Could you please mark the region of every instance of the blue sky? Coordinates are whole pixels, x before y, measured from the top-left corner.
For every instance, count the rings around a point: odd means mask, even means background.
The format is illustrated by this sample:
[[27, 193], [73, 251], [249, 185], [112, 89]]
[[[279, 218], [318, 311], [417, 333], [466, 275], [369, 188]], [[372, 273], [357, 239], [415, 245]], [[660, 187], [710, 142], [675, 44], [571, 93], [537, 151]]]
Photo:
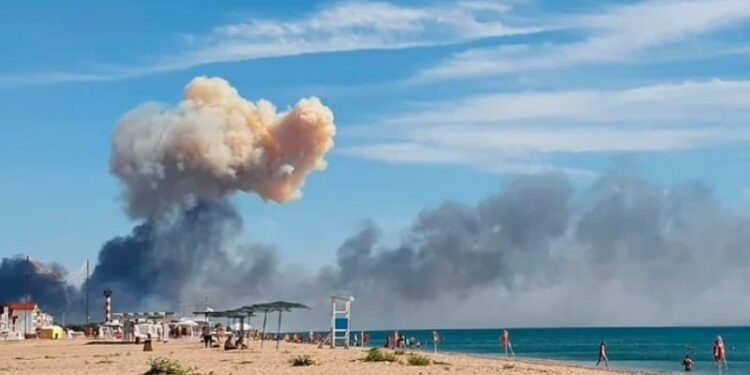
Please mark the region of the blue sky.
[[112, 5], [94, 1], [64, 2], [7, 2], [0, 10], [0, 43], [5, 48], [0, 63], [0, 228], [0, 257], [23, 253], [73, 268], [97, 254], [102, 243], [114, 236], [128, 233], [133, 224], [123, 213], [119, 182], [108, 173], [109, 134], [121, 115], [144, 101], [179, 102], [184, 86], [196, 75], [222, 76], [250, 100], [267, 99], [282, 108], [315, 94], [335, 112], [338, 133], [327, 171], [310, 175], [301, 200], [283, 205], [265, 203], [254, 196], [234, 196], [245, 218], [247, 239], [276, 245], [290, 262], [320, 265], [330, 263], [341, 240], [367, 220], [374, 220], [395, 238], [420, 210], [448, 199], [471, 202], [499, 189], [507, 175], [561, 168], [583, 186], [617, 163], [629, 163], [665, 185], [698, 178], [713, 187], [728, 205], [744, 210], [750, 183], [746, 167], [750, 154], [750, 8], [745, 0], [677, 1], [510, 1], [314, 2], [225, 1], [212, 3], [183, 1], [131, 1]]

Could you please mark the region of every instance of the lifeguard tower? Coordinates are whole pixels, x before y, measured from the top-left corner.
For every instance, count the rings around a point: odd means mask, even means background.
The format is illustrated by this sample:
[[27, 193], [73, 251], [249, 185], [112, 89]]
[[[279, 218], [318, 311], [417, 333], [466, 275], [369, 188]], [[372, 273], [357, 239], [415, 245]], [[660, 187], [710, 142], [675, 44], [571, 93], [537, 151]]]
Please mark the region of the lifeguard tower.
[[348, 349], [350, 344], [350, 325], [351, 304], [354, 300], [354, 296], [342, 297], [332, 296], [332, 315], [331, 322], [330, 345], [332, 349], [338, 346], [343, 346]]

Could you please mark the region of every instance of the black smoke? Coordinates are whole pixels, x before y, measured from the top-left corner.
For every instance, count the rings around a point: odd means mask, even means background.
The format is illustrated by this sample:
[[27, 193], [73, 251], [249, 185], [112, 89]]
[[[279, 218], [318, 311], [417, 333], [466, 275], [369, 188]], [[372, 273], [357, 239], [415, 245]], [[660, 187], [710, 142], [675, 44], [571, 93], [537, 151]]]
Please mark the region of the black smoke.
[[61, 276], [65, 273], [62, 267], [56, 264], [44, 265], [21, 256], [3, 258], [0, 264], [0, 303], [20, 302], [26, 298], [27, 291], [30, 299], [38, 303], [42, 309], [57, 315], [61, 314], [69, 308], [77, 295], [77, 290], [65, 283]]
[[109, 289], [114, 292], [113, 303], [115, 311], [161, 311], [204, 300], [207, 295], [213, 300], [222, 300], [233, 294], [245, 296], [251, 295], [275, 278], [277, 270], [277, 261], [274, 249], [260, 245], [248, 245], [241, 242], [242, 219], [228, 202], [201, 202], [191, 209], [158, 219], [151, 219], [135, 227], [130, 235], [109, 240], [101, 249], [91, 280], [92, 289], [98, 291]]

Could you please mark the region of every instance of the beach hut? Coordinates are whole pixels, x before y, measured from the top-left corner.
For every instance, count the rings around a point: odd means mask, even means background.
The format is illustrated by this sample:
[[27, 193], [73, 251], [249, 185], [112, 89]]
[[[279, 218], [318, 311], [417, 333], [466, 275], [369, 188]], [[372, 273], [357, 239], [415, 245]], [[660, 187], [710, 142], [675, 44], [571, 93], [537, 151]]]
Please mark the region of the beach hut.
[[43, 327], [40, 332], [40, 338], [58, 340], [56, 339], [61, 339], [65, 337], [63, 329], [59, 326], [53, 325], [54, 326]]
[[[263, 336], [265, 335], [265, 330], [267, 318], [267, 314], [270, 312], [278, 312], [278, 319], [276, 341], [276, 350], [278, 350], [279, 346], [282, 316], [282, 312], [289, 312], [293, 309], [309, 309], [309, 307], [300, 303], [281, 301], [277, 301], [275, 302], [259, 304], [250, 306], [254, 311], [263, 312], [264, 316], [262, 335]], [[264, 336], [261, 340], [261, 347], [263, 346]]]

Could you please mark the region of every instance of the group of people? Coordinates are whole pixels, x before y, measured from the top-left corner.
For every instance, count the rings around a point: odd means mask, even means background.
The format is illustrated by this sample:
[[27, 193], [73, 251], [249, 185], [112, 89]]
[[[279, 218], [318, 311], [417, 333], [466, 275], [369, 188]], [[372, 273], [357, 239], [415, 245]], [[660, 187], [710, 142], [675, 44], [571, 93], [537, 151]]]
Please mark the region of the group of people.
[[420, 348], [422, 343], [413, 336], [408, 337], [401, 334], [396, 330], [393, 335], [386, 336], [386, 341], [383, 348], [397, 349], [412, 348]]
[[[717, 336], [713, 343], [712, 350], [713, 359], [719, 367], [720, 373], [722, 368], [726, 368], [727, 365], [725, 345], [721, 336]], [[601, 362], [604, 362], [606, 367], [608, 367], [607, 346], [605, 342], [601, 340], [599, 347], [599, 356], [596, 364], [597, 368]], [[691, 372], [694, 367], [694, 362], [690, 355], [686, 354], [681, 363], [681, 365], [685, 372]]]

